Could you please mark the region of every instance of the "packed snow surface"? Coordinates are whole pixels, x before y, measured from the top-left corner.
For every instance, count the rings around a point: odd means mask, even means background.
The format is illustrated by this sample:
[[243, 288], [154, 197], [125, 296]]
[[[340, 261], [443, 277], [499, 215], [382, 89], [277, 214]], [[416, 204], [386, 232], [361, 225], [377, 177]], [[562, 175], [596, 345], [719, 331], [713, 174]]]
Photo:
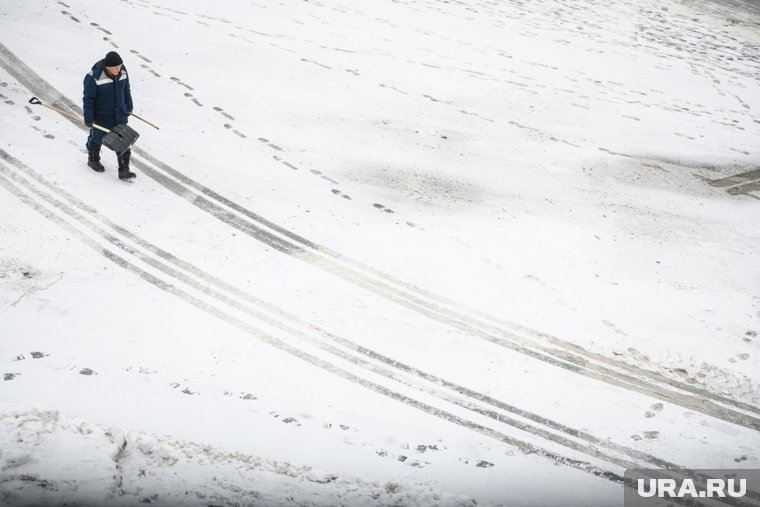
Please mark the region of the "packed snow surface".
[[[622, 475], [627, 468], [760, 468], [760, 18], [757, 3], [666, 0], [481, 1], [405, 0], [159, 1], [3, 0], [0, 14], [0, 505], [506, 505], [623, 505]], [[133, 184], [117, 180], [115, 155], [103, 148], [104, 174], [89, 170], [81, 114], [82, 80], [93, 64], [111, 50], [119, 52], [129, 73], [136, 114], [161, 128], [130, 118], [140, 137], [132, 151]], [[33, 95], [63, 113], [27, 103]]]

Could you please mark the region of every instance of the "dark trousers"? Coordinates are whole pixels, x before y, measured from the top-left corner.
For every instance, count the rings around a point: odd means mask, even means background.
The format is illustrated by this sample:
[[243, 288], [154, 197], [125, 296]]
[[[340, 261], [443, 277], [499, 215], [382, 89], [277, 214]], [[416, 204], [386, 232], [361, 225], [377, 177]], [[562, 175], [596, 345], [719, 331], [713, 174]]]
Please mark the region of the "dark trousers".
[[[107, 133], [95, 128], [91, 128], [90, 132], [87, 140], [86, 147], [88, 151], [100, 151], [102, 144], [103, 138]], [[123, 152], [117, 153], [117, 157], [131, 154], [131, 149], [128, 149]]]

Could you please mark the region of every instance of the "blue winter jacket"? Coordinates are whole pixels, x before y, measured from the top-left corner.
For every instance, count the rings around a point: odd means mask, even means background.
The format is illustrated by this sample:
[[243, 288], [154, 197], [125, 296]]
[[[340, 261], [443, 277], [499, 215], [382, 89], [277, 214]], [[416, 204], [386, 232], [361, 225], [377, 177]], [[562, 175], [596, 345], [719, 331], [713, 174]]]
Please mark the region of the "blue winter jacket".
[[95, 123], [106, 128], [111, 128], [118, 124], [127, 123], [128, 115], [133, 110], [133, 105], [127, 71], [123, 65], [118, 75], [112, 78], [107, 74], [102, 60], [93, 65], [92, 70], [84, 78], [83, 106], [85, 123]]

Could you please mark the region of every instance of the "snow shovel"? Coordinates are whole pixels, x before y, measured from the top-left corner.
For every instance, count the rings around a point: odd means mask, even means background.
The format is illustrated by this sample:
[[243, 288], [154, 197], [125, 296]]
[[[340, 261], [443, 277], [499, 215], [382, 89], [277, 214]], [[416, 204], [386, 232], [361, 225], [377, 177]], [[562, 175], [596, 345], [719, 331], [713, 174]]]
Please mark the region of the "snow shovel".
[[[100, 130], [106, 132], [102, 142], [108, 148], [118, 153], [124, 152], [132, 146], [139, 137], [140, 134], [126, 124], [119, 124], [112, 128], [110, 130], [97, 124], [93, 123], [92, 127]], [[36, 97], [32, 97], [29, 101], [30, 104], [37, 105], [42, 105], [60, 113], [81, 122], [85, 121], [82, 117], [57, 108], [43, 102]]]
[[93, 123], [93, 127], [107, 132], [102, 141], [105, 146], [117, 153], [121, 153], [127, 150], [135, 143], [140, 134], [126, 124], [119, 124], [113, 127], [109, 130]]

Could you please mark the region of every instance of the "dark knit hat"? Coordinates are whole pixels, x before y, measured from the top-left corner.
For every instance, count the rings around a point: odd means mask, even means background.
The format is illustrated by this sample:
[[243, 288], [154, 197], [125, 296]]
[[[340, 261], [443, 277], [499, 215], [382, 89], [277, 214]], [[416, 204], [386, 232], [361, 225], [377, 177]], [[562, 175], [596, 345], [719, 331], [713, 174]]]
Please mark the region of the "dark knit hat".
[[105, 57], [103, 61], [105, 67], [112, 67], [123, 64], [123, 62], [119, 54], [111, 50]]

